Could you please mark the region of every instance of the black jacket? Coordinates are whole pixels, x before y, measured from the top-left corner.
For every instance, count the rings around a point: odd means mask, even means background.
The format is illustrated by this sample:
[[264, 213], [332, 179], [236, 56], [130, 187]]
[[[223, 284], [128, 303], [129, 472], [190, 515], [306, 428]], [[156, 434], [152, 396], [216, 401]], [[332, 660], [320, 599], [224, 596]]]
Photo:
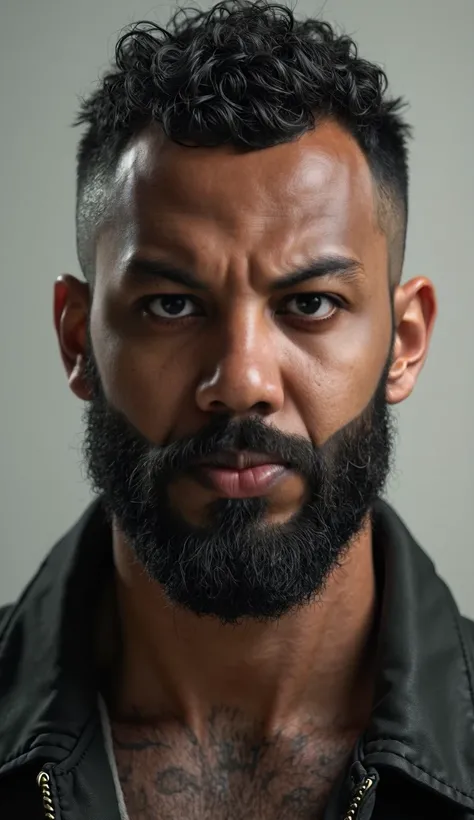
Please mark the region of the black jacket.
[[[326, 813], [327, 820], [409, 820], [474, 818], [474, 706], [473, 685], [474, 625], [462, 618], [445, 584], [437, 577], [432, 564], [395, 514], [383, 501], [374, 508], [374, 554], [379, 556], [378, 582], [382, 599], [379, 629], [376, 697], [371, 722], [355, 749], [346, 773], [335, 788]], [[103, 739], [97, 703], [97, 681], [93, 658], [96, 601], [112, 566], [110, 533], [98, 501], [53, 549], [17, 603], [3, 612], [0, 628], [0, 818], [7, 820], [119, 820], [117, 801]]]

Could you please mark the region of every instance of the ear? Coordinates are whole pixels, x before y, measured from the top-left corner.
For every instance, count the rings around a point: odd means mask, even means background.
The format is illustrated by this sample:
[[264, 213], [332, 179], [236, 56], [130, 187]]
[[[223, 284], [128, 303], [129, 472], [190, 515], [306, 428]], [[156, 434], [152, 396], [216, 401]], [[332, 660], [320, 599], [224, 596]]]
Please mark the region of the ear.
[[90, 287], [69, 274], [58, 278], [54, 287], [54, 321], [62, 358], [68, 378], [70, 388], [77, 397], [86, 401], [92, 397], [87, 382], [85, 370], [87, 347], [87, 327], [90, 304]]
[[437, 311], [435, 288], [428, 279], [419, 277], [397, 287], [394, 296], [395, 339], [391, 365], [388, 377], [386, 395], [388, 403], [396, 404], [404, 400], [411, 394], [426, 359]]

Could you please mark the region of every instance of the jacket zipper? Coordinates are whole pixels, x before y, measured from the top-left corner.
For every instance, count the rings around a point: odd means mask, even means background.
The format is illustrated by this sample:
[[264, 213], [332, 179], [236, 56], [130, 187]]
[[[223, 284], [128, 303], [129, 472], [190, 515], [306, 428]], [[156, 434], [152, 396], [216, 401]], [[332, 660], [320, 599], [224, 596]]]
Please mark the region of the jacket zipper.
[[46, 771], [41, 770], [37, 778], [37, 783], [42, 795], [45, 820], [56, 820], [55, 810], [52, 802], [50, 784], [50, 776]]
[[[37, 778], [37, 783], [42, 795], [44, 813], [46, 820], [56, 820], [55, 812], [51, 797], [50, 780], [49, 774], [42, 769]], [[347, 812], [344, 816], [343, 820], [356, 820], [361, 801], [374, 785], [374, 780], [367, 776], [354, 795]]]
[[373, 786], [375, 781], [374, 778], [366, 777], [360, 786], [354, 794], [347, 812], [344, 816], [343, 820], [356, 820], [359, 811], [360, 805], [363, 799]]

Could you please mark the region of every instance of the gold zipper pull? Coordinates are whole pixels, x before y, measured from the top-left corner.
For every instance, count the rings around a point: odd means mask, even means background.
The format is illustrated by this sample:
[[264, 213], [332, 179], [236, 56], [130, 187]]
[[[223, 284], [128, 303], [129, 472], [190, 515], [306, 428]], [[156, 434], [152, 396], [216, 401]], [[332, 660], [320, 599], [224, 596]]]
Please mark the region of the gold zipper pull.
[[42, 770], [37, 777], [37, 784], [41, 791], [45, 818], [48, 820], [55, 820], [55, 812], [51, 797], [50, 780], [50, 776], [46, 771]]
[[351, 802], [347, 812], [344, 816], [343, 820], [356, 820], [358, 816], [363, 801], [374, 786], [376, 781], [374, 777], [366, 776], [361, 784], [353, 794]]

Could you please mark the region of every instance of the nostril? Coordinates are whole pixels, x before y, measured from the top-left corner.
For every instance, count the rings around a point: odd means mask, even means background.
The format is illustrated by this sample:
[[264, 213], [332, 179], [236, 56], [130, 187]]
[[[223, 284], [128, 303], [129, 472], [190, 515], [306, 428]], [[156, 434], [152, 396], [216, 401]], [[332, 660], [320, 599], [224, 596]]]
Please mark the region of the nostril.
[[262, 401], [257, 403], [251, 408], [251, 412], [263, 416], [268, 416], [273, 412], [271, 404], [268, 402]]
[[217, 412], [227, 413], [231, 412], [229, 407], [223, 402], [219, 400], [212, 400], [209, 405], [209, 410]]

